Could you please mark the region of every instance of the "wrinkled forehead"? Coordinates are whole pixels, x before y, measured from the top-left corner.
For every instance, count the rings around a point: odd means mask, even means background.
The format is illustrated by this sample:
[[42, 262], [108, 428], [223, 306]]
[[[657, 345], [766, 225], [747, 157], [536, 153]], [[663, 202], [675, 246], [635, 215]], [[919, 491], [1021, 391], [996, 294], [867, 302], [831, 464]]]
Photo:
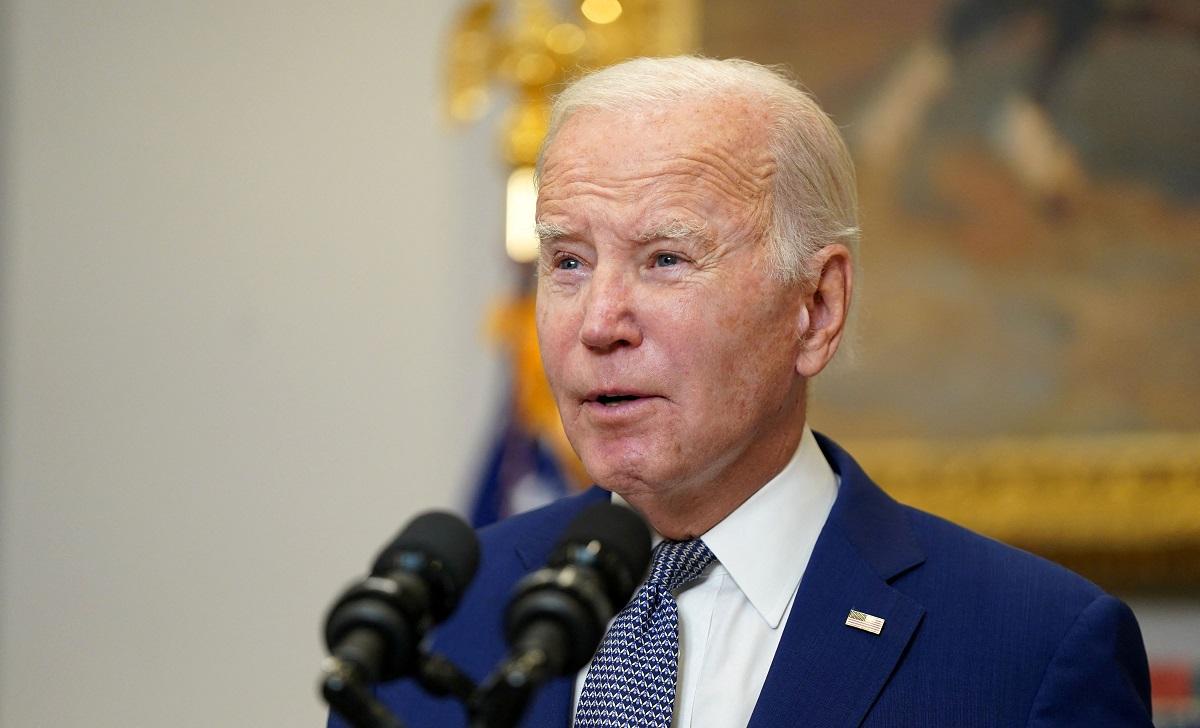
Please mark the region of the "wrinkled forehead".
[[602, 178], [622, 178], [675, 169], [685, 171], [689, 166], [702, 165], [754, 197], [762, 193], [774, 172], [774, 162], [768, 148], [771, 118], [764, 104], [749, 96], [726, 94], [706, 96], [655, 107], [639, 105], [619, 109], [585, 108], [577, 110], [564, 122], [545, 152], [540, 182], [542, 186], [553, 185], [581, 175]]

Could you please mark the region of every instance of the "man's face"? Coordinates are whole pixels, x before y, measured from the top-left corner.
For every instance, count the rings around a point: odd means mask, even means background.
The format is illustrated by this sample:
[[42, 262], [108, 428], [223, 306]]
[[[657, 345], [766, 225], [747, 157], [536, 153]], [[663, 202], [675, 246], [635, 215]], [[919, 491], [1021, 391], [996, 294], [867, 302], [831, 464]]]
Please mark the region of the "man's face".
[[582, 109], [566, 122], [545, 155], [536, 215], [543, 235], [537, 295], [537, 325], [543, 362], [569, 438], [591, 476], [604, 487], [634, 498], [690, 491], [694, 496], [732, 476], [764, 470], [760, 485], [789, 458], [802, 424], [803, 382], [796, 370], [803, 291], [772, 277], [764, 233], [769, 220], [769, 187], [775, 164], [766, 149], [765, 115], [745, 99], [709, 99], [653, 110], [612, 112]]

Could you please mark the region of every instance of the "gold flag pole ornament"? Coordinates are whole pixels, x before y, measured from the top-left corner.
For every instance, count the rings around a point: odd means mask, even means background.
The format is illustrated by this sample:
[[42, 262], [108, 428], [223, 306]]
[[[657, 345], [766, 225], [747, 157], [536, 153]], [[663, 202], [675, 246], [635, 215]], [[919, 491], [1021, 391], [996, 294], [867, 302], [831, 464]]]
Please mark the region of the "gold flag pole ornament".
[[[481, 1], [467, 6], [459, 16], [448, 45], [446, 113], [456, 123], [476, 122], [487, 113], [495, 88], [511, 92], [512, 102], [503, 115], [500, 149], [510, 169], [506, 193], [505, 249], [517, 265], [530, 266], [536, 257], [538, 241], [534, 232], [534, 164], [547, 128], [551, 97], [567, 80], [584, 72], [636, 56], [666, 56], [694, 52], [698, 49], [699, 15], [697, 0], [586, 0], [569, 3], [553, 3], [547, 0]], [[589, 483], [585, 472], [566, 439], [541, 364], [535, 333], [532, 292], [526, 287], [493, 307], [488, 324], [489, 336], [504, 350], [511, 364], [513, 413], [519, 425], [553, 452], [567, 479], [578, 488]]]
[[491, 0], [470, 5], [462, 14], [449, 45], [447, 113], [456, 122], [478, 121], [488, 109], [492, 86], [501, 85], [514, 91], [513, 103], [505, 113], [501, 142], [503, 157], [512, 168], [508, 184], [506, 227], [506, 250], [520, 264], [534, 260], [537, 242], [533, 232], [533, 168], [547, 126], [551, 96], [566, 80], [584, 70], [602, 67], [633, 56], [678, 54], [694, 51], [698, 40], [697, 15], [694, 0], [588, 0], [572, 5], [577, 11], [569, 17], [557, 12], [547, 0], [518, 0], [507, 7], [510, 23], [503, 25], [502, 8]]

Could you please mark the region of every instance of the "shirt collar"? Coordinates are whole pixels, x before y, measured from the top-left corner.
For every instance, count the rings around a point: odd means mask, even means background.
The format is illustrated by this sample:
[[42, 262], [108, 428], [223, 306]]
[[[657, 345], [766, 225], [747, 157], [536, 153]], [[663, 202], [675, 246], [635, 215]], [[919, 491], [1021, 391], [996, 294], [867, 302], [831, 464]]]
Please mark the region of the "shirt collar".
[[[806, 569], [817, 539], [835, 500], [839, 481], [823, 455], [810, 428], [806, 425], [796, 452], [783, 470], [701, 538], [765, 622], [773, 629], [778, 627]], [[630, 506], [621, 496], [613, 492], [612, 502]], [[656, 531], [651, 534], [655, 545], [663, 539]]]
[[778, 627], [807, 567], [819, 534], [836, 499], [838, 480], [819, 448], [810, 428], [806, 424], [797, 451], [783, 470], [734, 511], [703, 535], [702, 539], [766, 623], [773, 629]]

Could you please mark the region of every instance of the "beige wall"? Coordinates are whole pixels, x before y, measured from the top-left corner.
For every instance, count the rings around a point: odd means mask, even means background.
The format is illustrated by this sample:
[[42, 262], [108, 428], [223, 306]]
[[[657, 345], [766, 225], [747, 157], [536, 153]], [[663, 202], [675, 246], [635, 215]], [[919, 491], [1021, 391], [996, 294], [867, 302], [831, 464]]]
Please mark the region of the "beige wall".
[[437, 118], [441, 46], [454, 3], [374, 2], [53, 2], [12, 0], [4, 7], [0, 241], [0, 722], [4, 726], [300, 726], [323, 721], [314, 689], [322, 612], [342, 584], [364, 569], [374, 550], [417, 509], [461, 503], [494, 409], [496, 368], [478, 333], [485, 302], [503, 287], [499, 170], [488, 165], [492, 132], [453, 134]]

